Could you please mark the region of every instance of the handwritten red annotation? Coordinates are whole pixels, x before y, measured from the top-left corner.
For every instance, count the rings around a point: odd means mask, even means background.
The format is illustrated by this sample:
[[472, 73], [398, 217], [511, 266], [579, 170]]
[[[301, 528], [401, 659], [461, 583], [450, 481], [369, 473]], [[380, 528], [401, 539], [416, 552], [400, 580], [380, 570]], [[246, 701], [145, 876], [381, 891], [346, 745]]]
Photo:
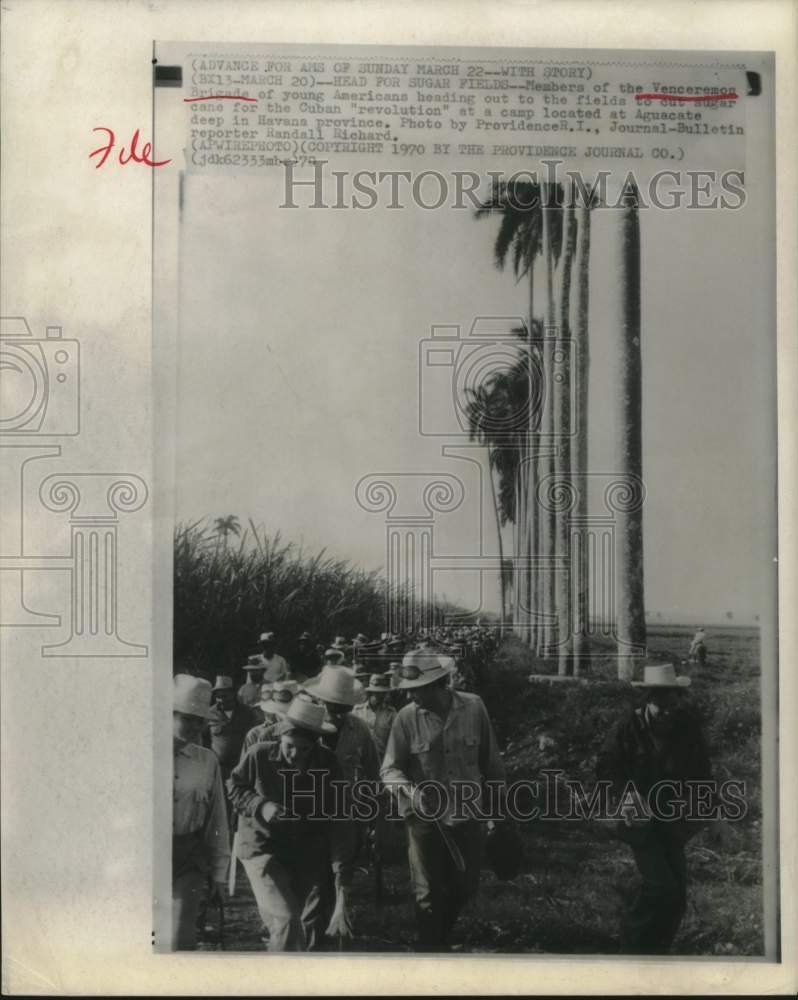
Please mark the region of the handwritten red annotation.
[[676, 95], [664, 93], [642, 93], [633, 95], [637, 101], [648, 100], [665, 100], [679, 102], [703, 102], [734, 101], [738, 99], [737, 93], [730, 93], [714, 95]]
[[[171, 159], [156, 161], [149, 159], [152, 147], [150, 142], [145, 142], [139, 154], [138, 147], [140, 136], [140, 130], [136, 129], [131, 140], [129, 152], [126, 154], [124, 146], [120, 147], [118, 154], [119, 165], [125, 166], [131, 161], [151, 167], [160, 167], [172, 162]], [[89, 159], [102, 153], [101, 158], [95, 166], [96, 170], [104, 165], [116, 144], [115, 132], [111, 129], [106, 127], [96, 127], [92, 131], [105, 131], [108, 135], [108, 142], [104, 145], [99, 147], [89, 154]]]
[[257, 98], [246, 97], [238, 95], [209, 95], [204, 97], [186, 98], [182, 99], [186, 103], [214, 100], [233, 100], [253, 102], [257, 102]]

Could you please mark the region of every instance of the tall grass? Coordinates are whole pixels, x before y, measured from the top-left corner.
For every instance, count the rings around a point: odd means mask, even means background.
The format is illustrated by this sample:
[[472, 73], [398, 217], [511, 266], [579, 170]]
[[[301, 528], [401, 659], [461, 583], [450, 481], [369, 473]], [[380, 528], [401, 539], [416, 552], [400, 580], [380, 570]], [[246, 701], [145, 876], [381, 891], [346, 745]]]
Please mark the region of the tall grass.
[[[336, 634], [351, 636], [360, 631], [373, 638], [384, 630], [387, 587], [378, 570], [367, 571], [326, 553], [307, 554], [300, 545], [284, 540], [279, 532], [271, 536], [250, 519], [247, 528], [232, 542], [215, 531], [207, 520], [177, 525], [174, 536], [174, 670], [207, 674], [236, 672], [256, 649], [259, 633], [268, 629], [278, 633], [278, 649], [288, 653], [295, 637], [307, 629], [320, 642], [327, 643]], [[433, 610], [438, 619], [452, 609], [440, 603]]]

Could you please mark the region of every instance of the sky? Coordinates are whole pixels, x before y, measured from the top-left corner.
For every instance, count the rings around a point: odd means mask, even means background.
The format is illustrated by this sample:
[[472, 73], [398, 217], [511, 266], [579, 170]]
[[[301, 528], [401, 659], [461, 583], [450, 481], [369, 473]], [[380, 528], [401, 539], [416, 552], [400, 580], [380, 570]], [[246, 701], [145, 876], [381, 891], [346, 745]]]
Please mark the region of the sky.
[[[466, 498], [457, 513], [436, 516], [434, 553], [444, 555], [496, 554], [496, 533], [485, 483], [481, 516], [478, 448], [443, 456], [442, 445], [463, 446], [464, 438], [419, 435], [419, 397], [439, 409], [451, 387], [448, 369], [419, 371], [419, 348], [434, 325], [459, 325], [465, 335], [476, 317], [507, 317], [491, 323], [499, 329], [527, 311], [528, 286], [492, 266], [496, 220], [476, 221], [470, 211], [375, 208], [371, 211], [282, 209], [283, 176], [270, 177], [187, 175], [182, 223], [178, 378], [177, 515], [181, 521], [234, 513], [315, 551], [320, 547], [368, 568], [385, 566], [385, 516], [364, 511], [355, 500], [355, 486], [368, 473], [444, 472], [461, 478]], [[644, 512], [646, 610], [672, 621], [719, 620], [729, 610], [738, 624], [770, 611], [760, 605], [774, 552], [769, 534], [775, 495], [773, 468], [775, 414], [773, 278], [769, 268], [769, 223], [755, 178], [745, 208], [738, 211], [641, 211]], [[590, 278], [590, 471], [612, 471], [614, 360], [608, 305], [614, 292], [610, 215], [593, 212]], [[480, 598], [479, 573], [438, 572], [434, 589], [469, 607], [498, 608], [497, 579], [486, 572]], [[591, 497], [591, 514], [598, 509], [600, 497]]]

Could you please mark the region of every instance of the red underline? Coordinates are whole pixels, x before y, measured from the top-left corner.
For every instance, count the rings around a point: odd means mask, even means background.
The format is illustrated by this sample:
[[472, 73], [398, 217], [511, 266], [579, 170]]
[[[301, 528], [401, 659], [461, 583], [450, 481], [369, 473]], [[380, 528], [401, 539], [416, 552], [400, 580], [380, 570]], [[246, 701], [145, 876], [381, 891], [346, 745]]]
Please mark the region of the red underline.
[[238, 95], [209, 95], [204, 97], [188, 98], [183, 99], [186, 103], [199, 101], [220, 100], [237, 100], [242, 101], [257, 102], [257, 99]]
[[665, 93], [646, 93], [642, 94], [635, 94], [635, 100], [666, 100], [680, 102], [707, 102], [737, 100], [739, 96], [735, 93], [730, 93], [714, 95], [699, 95], [693, 96], [677, 95], [673, 95]]

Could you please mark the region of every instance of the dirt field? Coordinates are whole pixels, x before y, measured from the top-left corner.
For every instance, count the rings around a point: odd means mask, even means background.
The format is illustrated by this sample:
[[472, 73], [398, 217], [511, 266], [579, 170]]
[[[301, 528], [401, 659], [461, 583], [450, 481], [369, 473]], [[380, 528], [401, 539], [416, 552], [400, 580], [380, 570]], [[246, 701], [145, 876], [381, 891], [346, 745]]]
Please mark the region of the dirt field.
[[[748, 812], [742, 821], [728, 825], [726, 841], [721, 848], [701, 832], [687, 845], [690, 881], [688, 910], [673, 951], [683, 955], [761, 955], [763, 951], [761, 852], [759, 636], [755, 629], [710, 629], [708, 638], [709, 658], [704, 668], [680, 668], [694, 677], [689, 696], [702, 714], [717, 777], [745, 780]], [[490, 871], [483, 871], [480, 893], [460, 919], [453, 938], [454, 952], [618, 953], [618, 914], [626, 896], [635, 890], [636, 874], [629, 847], [609, 837], [606, 825], [588, 822], [538, 821], [521, 825], [525, 841], [525, 871], [511, 882], [499, 882]], [[482, 691], [504, 752], [510, 778], [536, 778], [541, 768], [562, 768], [570, 777], [592, 782], [595, 753], [609, 727], [635, 693], [613, 681], [612, 656], [597, 651], [590, 684], [529, 683], [528, 674], [552, 669], [545, 664], [531, 662], [526, 648], [512, 638], [505, 644], [491, 668]], [[401, 823], [392, 826], [389, 855], [385, 867], [385, 899], [380, 907], [375, 904], [373, 875], [358, 871], [353, 890], [356, 939], [346, 950], [373, 952], [411, 951], [414, 933]], [[225, 948], [237, 951], [263, 951], [260, 923], [244, 871], [239, 868], [238, 892], [226, 907]], [[680, 660], [689, 646], [692, 628], [664, 627], [648, 630], [651, 653]]]

